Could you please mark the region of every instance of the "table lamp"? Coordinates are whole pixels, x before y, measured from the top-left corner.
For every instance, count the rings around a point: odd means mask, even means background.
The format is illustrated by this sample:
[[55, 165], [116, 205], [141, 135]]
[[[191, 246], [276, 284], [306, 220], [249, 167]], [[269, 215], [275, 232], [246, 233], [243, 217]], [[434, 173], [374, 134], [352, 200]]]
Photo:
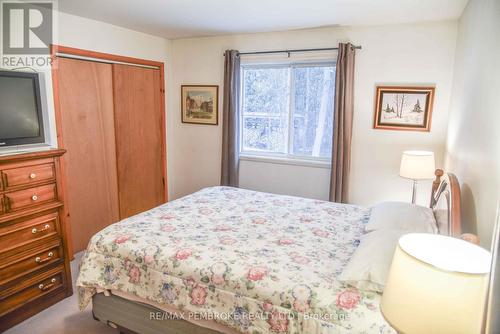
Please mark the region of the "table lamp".
[[420, 180], [432, 179], [434, 176], [435, 167], [434, 154], [433, 152], [425, 151], [404, 151], [402, 155], [400, 169], [400, 175], [401, 177], [413, 180], [412, 204], [415, 204], [416, 200], [417, 183], [419, 179]]
[[480, 333], [487, 292], [491, 257], [490, 252], [478, 246], [463, 240], [442, 235], [418, 233], [411, 233], [400, 237], [393, 259], [380, 305], [383, 316], [394, 329], [401, 333], [410, 334], [426, 334], [430, 333], [451, 334], [467, 334]]

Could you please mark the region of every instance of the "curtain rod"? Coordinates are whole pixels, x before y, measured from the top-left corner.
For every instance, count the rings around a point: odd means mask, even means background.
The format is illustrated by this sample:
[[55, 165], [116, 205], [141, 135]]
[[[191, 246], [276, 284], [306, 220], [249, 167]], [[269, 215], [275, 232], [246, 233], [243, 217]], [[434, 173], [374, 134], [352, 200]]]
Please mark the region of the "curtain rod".
[[[338, 50], [338, 47], [334, 47], [330, 48], [324, 48], [304, 49], [300, 49], [282, 50], [264, 51], [248, 52], [244, 52], [238, 53], [241, 55], [251, 55], [266, 54], [287, 53], [289, 56], [291, 52], [292, 53], [305, 52], [324, 51], [329, 51]], [[362, 49], [362, 47], [360, 46], [354, 46], [355, 49]]]

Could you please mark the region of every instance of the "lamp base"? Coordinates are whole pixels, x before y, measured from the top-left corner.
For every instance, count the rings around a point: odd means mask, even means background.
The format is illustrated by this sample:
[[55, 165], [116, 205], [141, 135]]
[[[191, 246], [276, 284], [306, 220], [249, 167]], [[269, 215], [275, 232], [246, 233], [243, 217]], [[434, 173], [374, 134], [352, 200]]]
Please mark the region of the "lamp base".
[[417, 180], [413, 180], [413, 184], [412, 197], [411, 203], [414, 204], [416, 203], [417, 191]]

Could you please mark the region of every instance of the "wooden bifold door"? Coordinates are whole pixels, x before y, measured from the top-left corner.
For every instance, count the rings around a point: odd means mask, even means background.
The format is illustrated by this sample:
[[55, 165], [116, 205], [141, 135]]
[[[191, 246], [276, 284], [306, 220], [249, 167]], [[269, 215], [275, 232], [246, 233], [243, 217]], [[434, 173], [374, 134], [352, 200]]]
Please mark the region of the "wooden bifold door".
[[58, 57], [57, 61], [55, 98], [57, 111], [58, 137], [60, 146], [68, 151], [63, 161], [65, 181], [67, 210], [71, 227], [74, 253], [85, 249], [91, 237], [105, 227], [120, 220], [155, 207], [166, 201], [164, 118], [163, 101], [162, 76], [158, 68], [142, 67], [131, 65]]
[[113, 71], [115, 114], [115, 128], [120, 211], [120, 217], [124, 218], [133, 215], [151, 208], [162, 202], [165, 192], [163, 176], [164, 161], [162, 161], [162, 137], [163, 119], [160, 110], [160, 77], [159, 70], [123, 65], [113, 64]]

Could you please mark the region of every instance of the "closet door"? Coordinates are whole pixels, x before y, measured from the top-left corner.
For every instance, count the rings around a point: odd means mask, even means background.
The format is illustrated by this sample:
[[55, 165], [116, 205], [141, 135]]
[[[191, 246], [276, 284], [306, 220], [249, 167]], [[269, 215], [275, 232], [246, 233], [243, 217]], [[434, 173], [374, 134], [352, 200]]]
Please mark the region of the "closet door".
[[165, 201], [165, 188], [164, 171], [165, 161], [163, 149], [163, 117], [161, 109], [161, 103], [160, 70], [121, 64], [113, 64], [114, 99], [115, 113], [115, 128], [117, 159], [118, 182], [120, 209], [120, 218], [122, 219], [147, 210], [159, 205]]
[[88, 61], [63, 58], [58, 58], [57, 71], [60, 116], [59, 129], [62, 133], [62, 146], [68, 151], [64, 157], [64, 165], [66, 184], [66, 198], [73, 237], [74, 253], [85, 249], [90, 238], [96, 233], [107, 226], [119, 220], [118, 189], [117, 182], [115, 141], [113, 109], [113, 84], [112, 65]]

